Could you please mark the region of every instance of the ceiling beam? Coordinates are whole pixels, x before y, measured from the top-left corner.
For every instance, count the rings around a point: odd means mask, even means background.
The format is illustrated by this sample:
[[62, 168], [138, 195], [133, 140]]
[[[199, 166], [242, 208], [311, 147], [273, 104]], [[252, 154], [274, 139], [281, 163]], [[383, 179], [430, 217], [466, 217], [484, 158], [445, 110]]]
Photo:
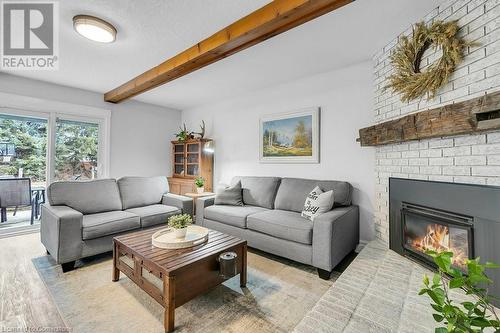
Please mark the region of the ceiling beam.
[[104, 94], [105, 101], [114, 103], [118, 103], [183, 76], [268, 39], [345, 5], [355, 0], [275, 0], [235, 22], [204, 40], [145, 72], [116, 88]]

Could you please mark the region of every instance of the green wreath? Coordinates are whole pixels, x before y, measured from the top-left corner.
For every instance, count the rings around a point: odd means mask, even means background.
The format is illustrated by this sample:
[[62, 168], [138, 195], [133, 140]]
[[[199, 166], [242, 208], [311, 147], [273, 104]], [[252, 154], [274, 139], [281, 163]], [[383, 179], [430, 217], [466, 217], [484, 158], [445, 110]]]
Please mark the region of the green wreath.
[[[438, 90], [447, 83], [450, 76], [455, 71], [456, 67], [463, 59], [465, 49], [472, 45], [457, 35], [459, 29], [457, 21], [444, 22], [442, 21], [437, 21], [428, 27], [424, 22], [417, 23], [413, 28], [413, 34], [411, 38], [405, 36], [401, 37], [400, 41], [395, 51], [390, 58], [395, 71], [389, 78], [389, 83], [385, 88], [390, 88], [395, 92], [401, 94], [401, 100], [407, 102], [416, 98], [426, 95], [428, 100], [434, 98]], [[421, 72], [421, 64], [423, 53], [431, 47], [432, 45], [436, 51], [440, 47], [442, 51], [442, 57], [427, 68]]]

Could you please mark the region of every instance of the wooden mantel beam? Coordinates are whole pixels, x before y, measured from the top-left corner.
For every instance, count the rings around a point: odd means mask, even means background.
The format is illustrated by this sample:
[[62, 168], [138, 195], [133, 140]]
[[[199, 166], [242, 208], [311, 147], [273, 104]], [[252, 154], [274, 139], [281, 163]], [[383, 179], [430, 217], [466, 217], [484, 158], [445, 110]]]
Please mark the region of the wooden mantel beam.
[[480, 132], [500, 129], [500, 91], [498, 91], [468, 100], [455, 103], [436, 108], [407, 115], [397, 119], [385, 122], [359, 130], [360, 137], [357, 141], [363, 146], [375, 146], [398, 143], [416, 140], [476, 133]]
[[134, 78], [120, 86], [104, 94], [105, 101], [115, 103], [120, 102], [188, 74], [247, 48], [334, 10], [355, 0], [275, 0], [235, 22], [204, 40]]

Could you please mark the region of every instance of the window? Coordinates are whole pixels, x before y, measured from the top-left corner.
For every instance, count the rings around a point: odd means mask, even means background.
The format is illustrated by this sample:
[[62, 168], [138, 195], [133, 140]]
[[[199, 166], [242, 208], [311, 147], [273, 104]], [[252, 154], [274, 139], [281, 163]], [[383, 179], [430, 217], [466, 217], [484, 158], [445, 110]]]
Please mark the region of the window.
[[87, 180], [108, 177], [108, 137], [109, 115], [105, 114], [102, 118], [93, 116], [85, 117], [55, 112], [34, 112], [0, 107], [0, 176], [22, 176], [31, 178], [34, 184], [44, 186], [58, 180]]
[[99, 131], [99, 124], [95, 123], [67, 120], [57, 118], [56, 123], [55, 146], [55, 155], [54, 176], [55, 180], [86, 180], [98, 178], [97, 169], [98, 165]]
[[48, 120], [42, 118], [24, 117], [0, 114], [0, 139], [1, 145], [7, 149], [1, 149], [0, 158], [0, 177], [9, 177], [18, 176], [31, 178], [32, 186], [45, 185], [46, 181], [47, 167]]

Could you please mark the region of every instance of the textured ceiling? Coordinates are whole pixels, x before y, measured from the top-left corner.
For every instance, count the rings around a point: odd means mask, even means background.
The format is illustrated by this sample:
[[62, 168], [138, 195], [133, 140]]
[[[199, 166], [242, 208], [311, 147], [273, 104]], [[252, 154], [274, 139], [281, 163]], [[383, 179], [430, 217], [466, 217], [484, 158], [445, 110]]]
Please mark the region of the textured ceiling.
[[[60, 62], [58, 71], [25, 71], [12, 74], [104, 93], [165, 60], [229, 24], [266, 4], [270, 0], [88, 0], [82, 1], [60, 0]], [[368, 59], [396, 35], [442, 2], [438, 0], [358, 0], [349, 5], [212, 65], [136, 97], [140, 101], [182, 109], [193, 107], [302, 77], [342, 67]], [[110, 44], [95, 43], [78, 36], [72, 29], [72, 17], [78, 14], [88, 14], [98, 16], [114, 24], [118, 31], [117, 42]]]

